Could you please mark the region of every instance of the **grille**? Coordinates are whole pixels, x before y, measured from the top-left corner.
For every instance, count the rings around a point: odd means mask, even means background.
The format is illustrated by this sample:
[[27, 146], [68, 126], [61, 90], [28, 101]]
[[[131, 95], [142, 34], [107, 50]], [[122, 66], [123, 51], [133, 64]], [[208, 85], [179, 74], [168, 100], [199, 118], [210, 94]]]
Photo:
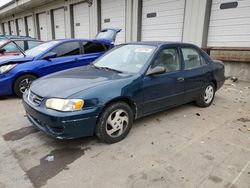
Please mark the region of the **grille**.
[[31, 91], [30, 92], [29, 90], [28, 99], [32, 104], [36, 105], [40, 105], [44, 98], [40, 96], [37, 95]]

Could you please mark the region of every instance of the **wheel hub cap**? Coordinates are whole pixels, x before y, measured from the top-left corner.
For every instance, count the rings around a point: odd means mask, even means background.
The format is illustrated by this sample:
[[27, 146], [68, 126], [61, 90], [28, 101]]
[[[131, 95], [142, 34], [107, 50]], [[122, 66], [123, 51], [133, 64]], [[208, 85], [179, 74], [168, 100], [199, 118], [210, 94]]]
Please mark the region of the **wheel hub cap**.
[[214, 93], [214, 90], [212, 86], [210, 84], [206, 89], [205, 91], [204, 100], [206, 104], [208, 104], [212, 101]]
[[28, 89], [29, 89], [30, 86], [32, 82], [32, 80], [28, 78], [27, 78], [23, 80], [22, 80], [19, 85], [20, 91], [22, 93], [23, 93]]
[[128, 116], [128, 114], [123, 110], [120, 109], [115, 111], [110, 114], [106, 123], [106, 131], [109, 136], [113, 137], [117, 137], [123, 134], [126, 130], [128, 126], [129, 121]]

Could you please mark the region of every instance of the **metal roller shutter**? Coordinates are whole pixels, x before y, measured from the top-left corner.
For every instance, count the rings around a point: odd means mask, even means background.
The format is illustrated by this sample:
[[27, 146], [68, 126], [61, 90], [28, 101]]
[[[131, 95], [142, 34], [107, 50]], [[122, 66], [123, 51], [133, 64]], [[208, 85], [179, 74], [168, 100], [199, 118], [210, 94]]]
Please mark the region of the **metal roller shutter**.
[[249, 0], [240, 0], [236, 1], [226, 0], [213, 0], [212, 3], [211, 13], [209, 25], [208, 40], [208, 46], [211, 47], [250, 47], [250, 2]]
[[18, 34], [22, 36], [23, 36], [27, 35], [25, 34], [25, 30], [24, 23], [22, 18], [21, 18], [17, 19], [17, 20]]
[[65, 38], [66, 34], [64, 33], [66, 32], [65, 27], [65, 17], [64, 8], [59, 8], [61, 9], [57, 9], [53, 10], [53, 24], [54, 38], [57, 39], [61, 39]]
[[141, 38], [142, 41], [158, 40], [169, 41], [182, 41], [183, 29], [184, 20], [185, 4], [185, 0], [142, 0], [142, 15]]
[[119, 44], [125, 42], [126, 22], [126, 0], [102, 0], [101, 3], [101, 25], [102, 29], [109, 28], [119, 28], [123, 30], [117, 35], [116, 42], [114, 43]]
[[73, 5], [73, 26], [74, 38], [89, 38], [90, 36], [90, 32], [89, 30], [90, 26], [89, 21], [90, 23], [89, 11], [89, 7], [88, 3], [79, 3], [81, 4], [77, 4]]
[[4, 34], [3, 29], [3, 24], [0, 24], [0, 35], [3, 35]]
[[37, 15], [38, 21], [38, 27], [39, 39], [45, 41], [49, 40], [48, 39], [47, 34], [47, 20], [46, 13], [41, 13]]
[[26, 16], [26, 23], [27, 27], [26, 25], [27, 31], [27, 35], [31, 37], [35, 37], [34, 26], [33, 17], [32, 16], [28, 16], [27, 18]]
[[16, 26], [15, 22], [16, 21], [12, 20], [10, 22], [9, 20], [10, 28], [10, 34], [13, 35], [17, 35]]
[[5, 22], [4, 24], [3, 22], [4, 34], [6, 35], [10, 35], [9, 26], [7, 22]]

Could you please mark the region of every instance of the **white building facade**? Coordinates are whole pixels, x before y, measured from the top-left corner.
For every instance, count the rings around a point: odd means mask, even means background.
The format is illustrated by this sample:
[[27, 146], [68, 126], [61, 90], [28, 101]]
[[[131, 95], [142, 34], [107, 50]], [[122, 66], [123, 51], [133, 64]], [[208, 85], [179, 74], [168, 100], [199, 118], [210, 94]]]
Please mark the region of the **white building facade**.
[[[243, 79], [250, 80], [250, 0], [142, 0], [52, 0], [14, 0], [0, 8], [0, 35], [26, 35], [40, 39], [45, 41], [54, 39], [65, 38], [94, 38], [98, 31], [104, 28], [121, 28], [122, 32], [117, 37], [116, 44], [135, 41], [150, 41], [155, 40], [188, 42], [193, 43], [203, 48], [208, 49], [213, 57], [229, 62], [227, 72], [236, 76], [243, 76]], [[244, 71], [238, 69], [239, 65]]]

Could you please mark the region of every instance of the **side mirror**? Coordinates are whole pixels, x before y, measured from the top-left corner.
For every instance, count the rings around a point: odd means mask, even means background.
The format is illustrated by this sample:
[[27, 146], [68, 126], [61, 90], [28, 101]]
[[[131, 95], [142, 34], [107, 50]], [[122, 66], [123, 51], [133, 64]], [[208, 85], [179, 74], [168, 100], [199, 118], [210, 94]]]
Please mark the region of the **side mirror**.
[[4, 48], [0, 49], [0, 53], [3, 54], [6, 52], [6, 49], [2, 49]]
[[160, 74], [165, 73], [166, 72], [166, 68], [159, 66], [155, 66], [157, 67], [151, 68], [148, 70], [146, 75], [149, 76]]
[[51, 59], [52, 58], [56, 58], [57, 56], [58, 55], [54, 52], [50, 52], [46, 54], [45, 54], [42, 59], [47, 60]]

